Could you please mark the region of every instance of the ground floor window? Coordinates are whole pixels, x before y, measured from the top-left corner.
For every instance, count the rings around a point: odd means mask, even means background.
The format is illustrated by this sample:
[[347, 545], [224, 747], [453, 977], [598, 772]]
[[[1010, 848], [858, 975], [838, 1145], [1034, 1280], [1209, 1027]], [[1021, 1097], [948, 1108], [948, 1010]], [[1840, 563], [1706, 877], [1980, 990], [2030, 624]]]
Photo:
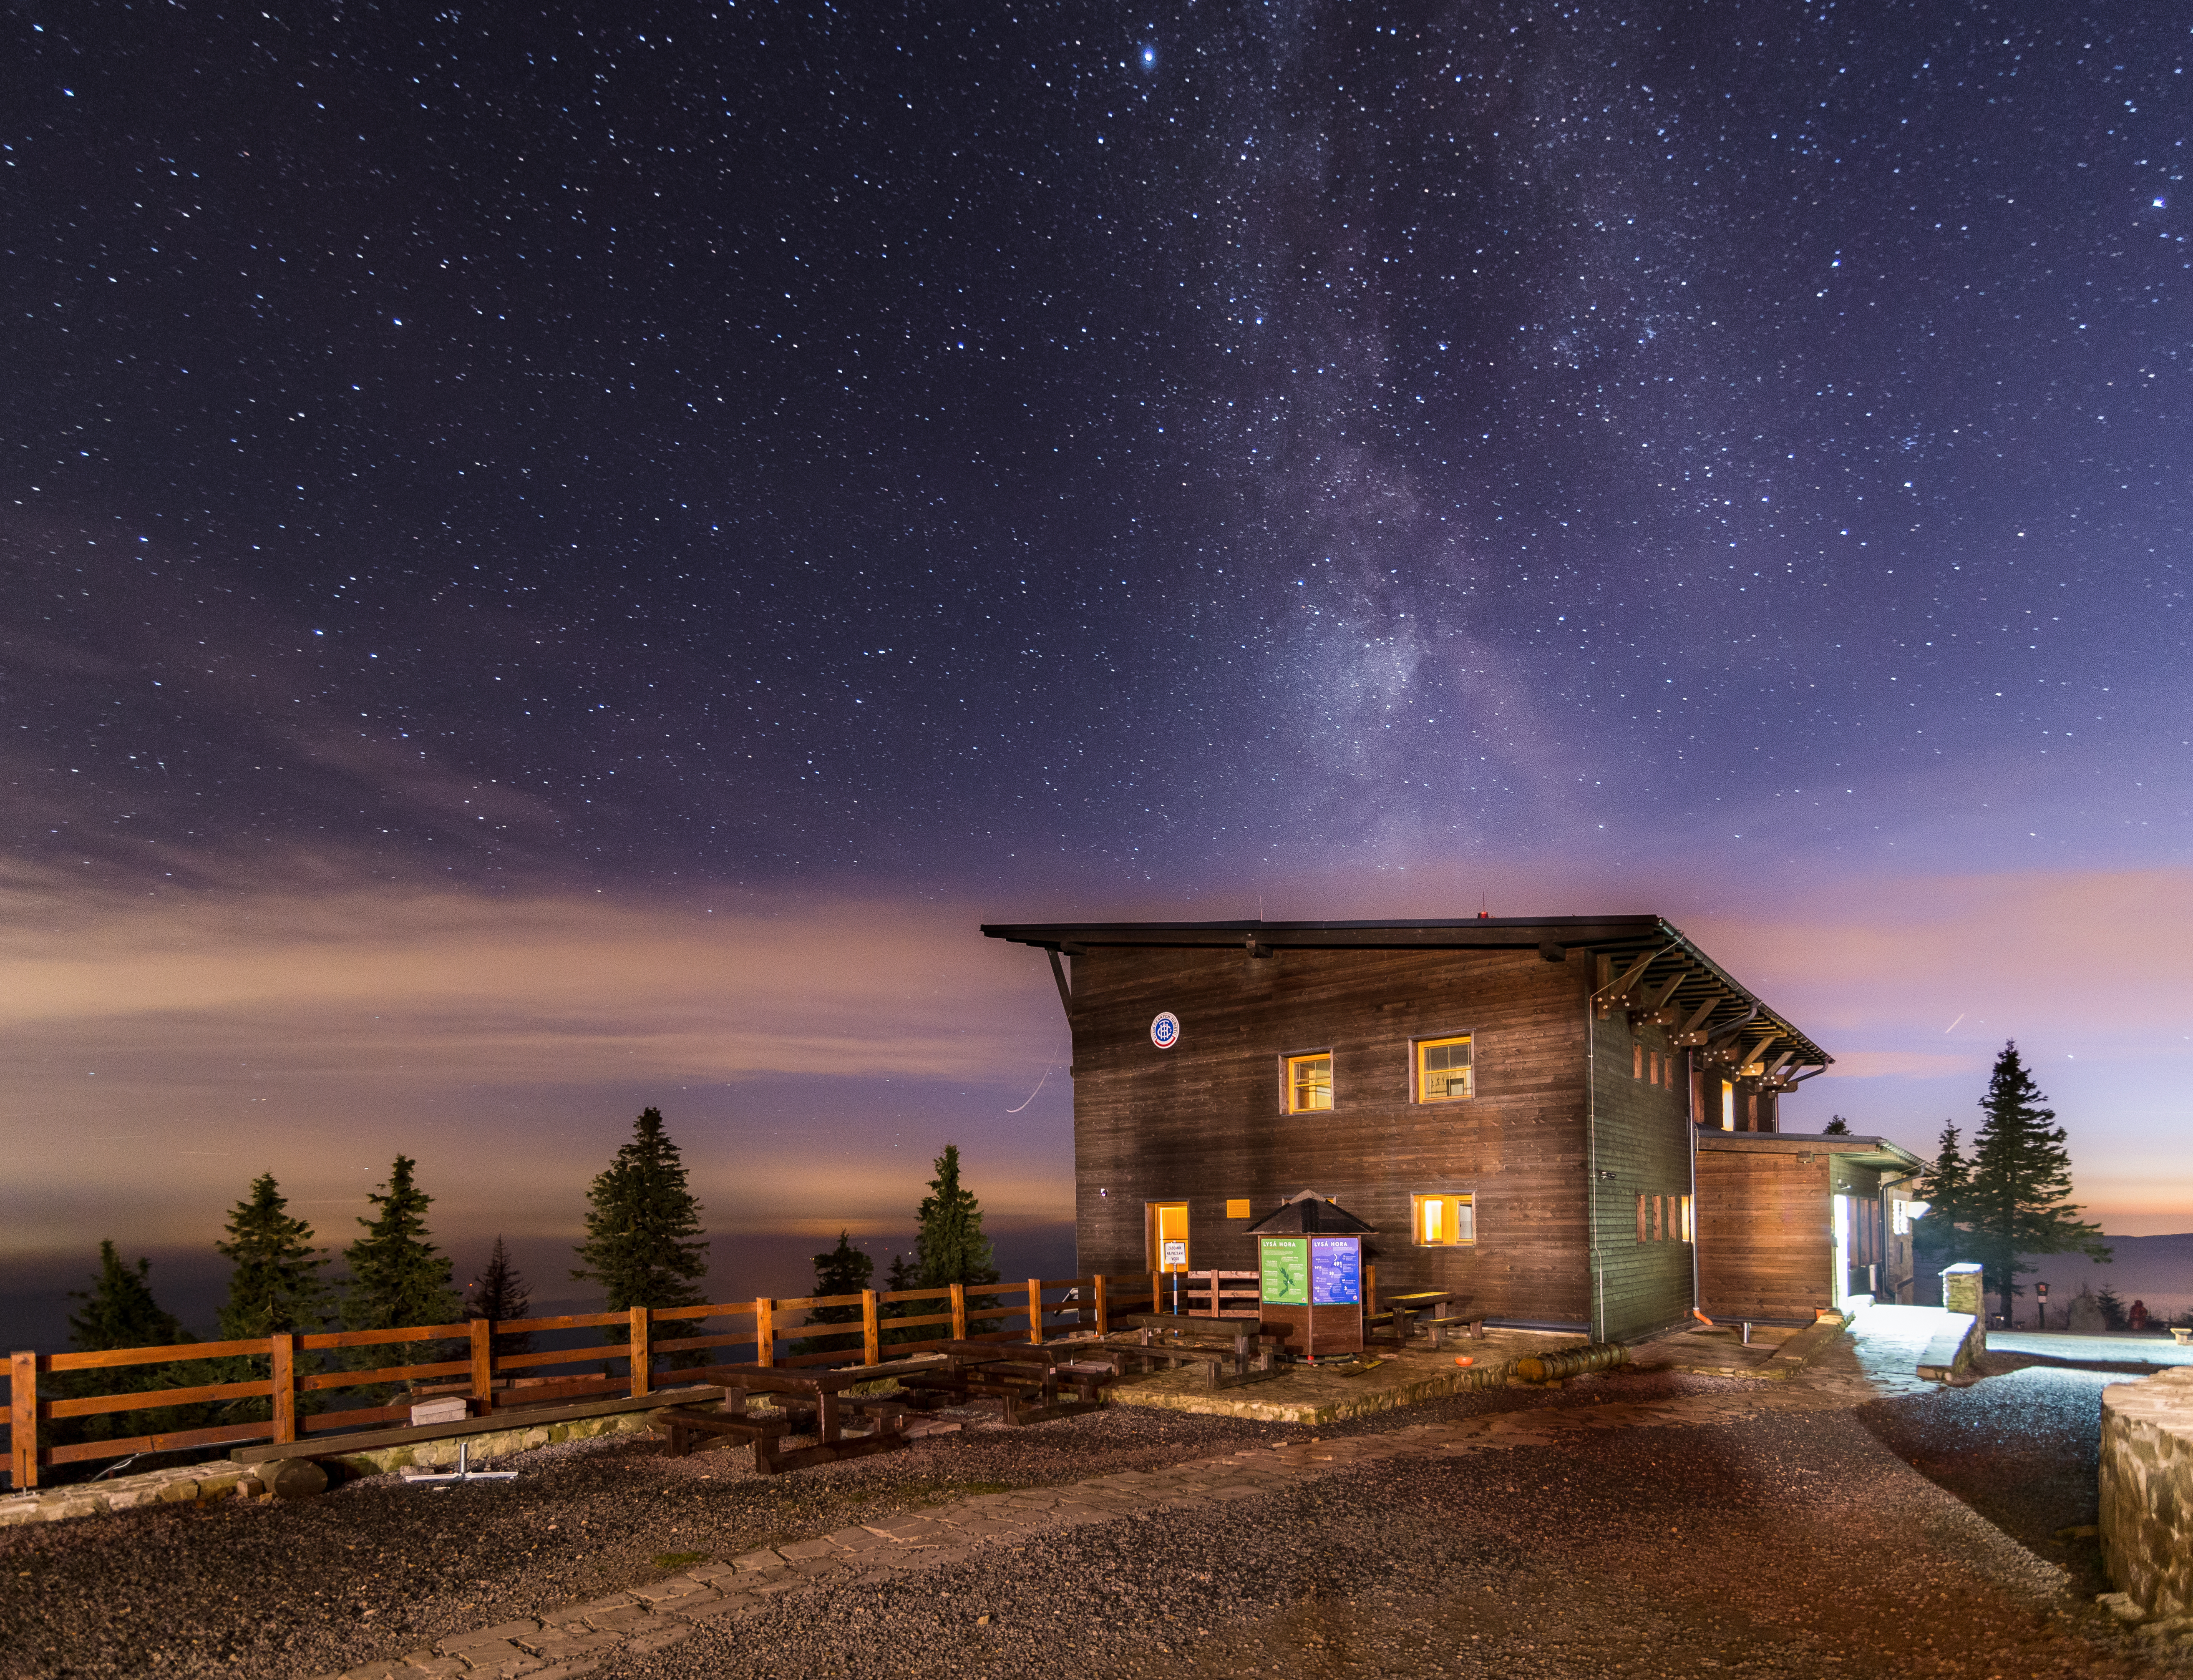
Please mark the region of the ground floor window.
[[1414, 1243], [1419, 1246], [1450, 1246], [1472, 1244], [1475, 1243], [1474, 1196], [1470, 1194], [1423, 1194], [1411, 1196]]

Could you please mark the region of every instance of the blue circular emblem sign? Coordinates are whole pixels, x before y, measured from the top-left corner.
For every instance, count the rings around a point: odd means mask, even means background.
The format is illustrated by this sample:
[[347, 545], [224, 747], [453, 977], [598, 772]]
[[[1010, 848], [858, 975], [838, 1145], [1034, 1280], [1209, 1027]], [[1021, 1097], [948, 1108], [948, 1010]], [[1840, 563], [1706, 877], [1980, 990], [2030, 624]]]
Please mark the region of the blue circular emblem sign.
[[1177, 1043], [1181, 1031], [1181, 1025], [1177, 1016], [1169, 1011], [1161, 1013], [1154, 1018], [1149, 1029], [1151, 1042], [1159, 1049], [1169, 1049]]

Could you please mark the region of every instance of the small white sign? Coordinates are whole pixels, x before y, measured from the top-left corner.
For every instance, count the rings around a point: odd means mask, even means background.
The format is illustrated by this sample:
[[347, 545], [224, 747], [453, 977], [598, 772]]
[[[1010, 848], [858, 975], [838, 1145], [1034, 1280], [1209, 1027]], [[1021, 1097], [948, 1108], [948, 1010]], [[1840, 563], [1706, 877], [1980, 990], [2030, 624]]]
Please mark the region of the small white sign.
[[1181, 1025], [1177, 1016], [1169, 1011], [1159, 1014], [1154, 1020], [1149, 1029], [1151, 1042], [1159, 1049], [1169, 1049], [1177, 1043], [1181, 1032]]
[[1187, 1263], [1187, 1243], [1185, 1240], [1166, 1240], [1162, 1244], [1161, 1266], [1165, 1270], [1185, 1269]]

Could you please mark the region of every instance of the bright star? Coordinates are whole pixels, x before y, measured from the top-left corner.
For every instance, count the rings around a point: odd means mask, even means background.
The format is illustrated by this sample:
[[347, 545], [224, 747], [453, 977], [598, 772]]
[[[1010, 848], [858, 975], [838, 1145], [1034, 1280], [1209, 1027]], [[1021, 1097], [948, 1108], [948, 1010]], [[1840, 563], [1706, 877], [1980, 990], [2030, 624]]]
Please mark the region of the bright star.
[[1145, 46], [1142, 53], [1142, 61], [1146, 67], [1154, 65], [1155, 56], [1154, 47]]

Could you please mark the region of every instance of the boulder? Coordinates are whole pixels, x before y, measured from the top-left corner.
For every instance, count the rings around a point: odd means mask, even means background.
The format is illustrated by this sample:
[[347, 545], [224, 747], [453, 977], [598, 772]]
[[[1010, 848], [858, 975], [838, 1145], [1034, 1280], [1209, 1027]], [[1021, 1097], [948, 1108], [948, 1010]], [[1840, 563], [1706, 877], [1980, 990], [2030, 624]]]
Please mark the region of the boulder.
[[2106, 1321], [2098, 1301], [2089, 1289], [2082, 1288], [2079, 1294], [2073, 1298], [2067, 1307], [2065, 1328], [2068, 1333], [2083, 1334], [2101, 1334], [2107, 1331]]

